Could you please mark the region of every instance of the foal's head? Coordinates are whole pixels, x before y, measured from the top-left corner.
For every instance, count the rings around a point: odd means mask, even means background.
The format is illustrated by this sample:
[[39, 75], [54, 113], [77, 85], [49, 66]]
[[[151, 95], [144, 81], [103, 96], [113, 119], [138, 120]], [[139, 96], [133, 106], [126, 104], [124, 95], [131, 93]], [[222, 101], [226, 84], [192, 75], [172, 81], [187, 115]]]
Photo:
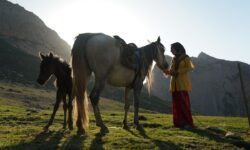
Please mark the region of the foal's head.
[[164, 56], [165, 49], [164, 45], [160, 42], [160, 37], [158, 37], [157, 41], [156, 41], [151, 44], [155, 45], [153, 56], [154, 61], [155, 61], [157, 66], [162, 70], [164, 70], [168, 68], [168, 64], [166, 60], [165, 55]]
[[40, 68], [40, 72], [38, 77], [37, 82], [42, 85], [43, 84], [49, 79], [51, 75], [55, 73], [55, 63], [53, 53], [50, 52], [48, 55], [45, 55], [41, 53], [39, 53], [41, 61]]

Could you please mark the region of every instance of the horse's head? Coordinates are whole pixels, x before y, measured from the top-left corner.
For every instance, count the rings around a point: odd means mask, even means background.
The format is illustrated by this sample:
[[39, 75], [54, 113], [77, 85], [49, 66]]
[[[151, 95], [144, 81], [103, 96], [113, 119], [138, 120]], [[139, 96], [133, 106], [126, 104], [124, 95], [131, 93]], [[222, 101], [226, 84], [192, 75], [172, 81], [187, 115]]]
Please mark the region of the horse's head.
[[40, 68], [40, 72], [38, 77], [37, 82], [42, 85], [47, 81], [54, 72], [54, 64], [53, 57], [54, 59], [53, 53], [50, 52], [48, 55], [45, 55], [39, 52], [40, 57], [41, 61]]
[[160, 37], [158, 37], [157, 41], [153, 42], [152, 44], [156, 45], [155, 46], [154, 52], [153, 54], [153, 58], [156, 63], [157, 66], [162, 70], [163, 70], [167, 69], [169, 65], [168, 64], [166, 60], [165, 55], [164, 56], [165, 49], [164, 45], [160, 42]]

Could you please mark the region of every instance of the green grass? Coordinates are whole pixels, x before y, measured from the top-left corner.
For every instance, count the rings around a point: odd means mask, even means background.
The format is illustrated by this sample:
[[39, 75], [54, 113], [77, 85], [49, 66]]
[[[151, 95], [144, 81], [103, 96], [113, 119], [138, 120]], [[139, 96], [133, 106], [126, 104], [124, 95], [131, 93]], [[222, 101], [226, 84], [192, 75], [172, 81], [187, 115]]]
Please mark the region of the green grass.
[[[194, 116], [194, 121], [197, 126], [197, 129], [185, 129], [173, 128], [172, 120], [172, 116], [167, 114], [153, 113], [142, 108], [139, 115], [146, 118], [140, 121], [143, 128], [137, 130], [132, 127], [133, 119], [133, 113], [129, 112], [128, 119], [130, 129], [126, 130], [122, 129], [123, 111], [123, 103], [103, 98], [100, 102], [102, 117], [110, 132], [104, 135], [99, 133], [100, 129], [96, 127], [93, 113], [90, 113], [90, 125], [87, 131], [88, 137], [81, 137], [76, 135], [76, 126], [72, 132], [62, 129], [63, 115], [61, 108], [57, 114], [55, 120], [48, 133], [43, 133], [43, 128], [49, 120], [52, 110], [53, 103], [55, 102], [55, 91], [41, 88], [35, 88], [31, 86], [25, 86], [17, 84], [1, 83], [0, 88], [0, 149], [20, 150], [47, 149], [45, 150], [64, 149], [151, 149], [158, 149], [162, 150], [169, 149], [231, 149], [250, 149], [250, 131], [246, 118], [234, 117], [221, 117], [199, 116]], [[235, 133], [239, 137], [234, 139], [224, 137], [228, 131]]]
[[[0, 149], [14, 149], [18, 150], [23, 149], [76, 149], [239, 149], [250, 148], [250, 135], [246, 118], [218, 117], [194, 116], [196, 125], [199, 127], [193, 130], [174, 128], [172, 126], [172, 116], [165, 114], [139, 113], [147, 118], [144, 120], [139, 120], [144, 129], [137, 130], [132, 127], [133, 114], [129, 112], [129, 125], [131, 126], [130, 130], [126, 130], [122, 129], [122, 124], [123, 112], [109, 112], [105, 111], [102, 115], [105, 123], [108, 127], [110, 132], [105, 135], [100, 134], [99, 128], [95, 126], [95, 122], [92, 112], [90, 115], [90, 126], [87, 131], [88, 135], [87, 137], [81, 137], [76, 135], [76, 129], [70, 132], [62, 129], [63, 115], [61, 111], [58, 112], [54, 123], [51, 127], [50, 132], [44, 134], [42, 129], [46, 124], [50, 116], [51, 110], [46, 110], [36, 113], [28, 111], [26, 108], [6, 105], [1, 105], [0, 112]], [[224, 132], [231, 131], [237, 133], [240, 137], [237, 139], [224, 138]], [[217, 131], [210, 130], [206, 127], [216, 127]], [[198, 119], [202, 124], [198, 123]]]

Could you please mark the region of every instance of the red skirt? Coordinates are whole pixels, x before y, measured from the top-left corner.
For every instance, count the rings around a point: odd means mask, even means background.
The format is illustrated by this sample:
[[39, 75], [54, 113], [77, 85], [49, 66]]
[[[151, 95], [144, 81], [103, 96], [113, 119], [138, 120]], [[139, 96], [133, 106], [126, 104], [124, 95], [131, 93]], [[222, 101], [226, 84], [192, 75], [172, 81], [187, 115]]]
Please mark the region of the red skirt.
[[187, 91], [175, 91], [173, 92], [172, 93], [172, 104], [173, 122], [175, 127], [179, 127], [181, 128], [185, 126], [186, 125], [190, 125], [188, 126], [194, 127], [193, 121], [190, 108], [190, 102], [189, 95]]

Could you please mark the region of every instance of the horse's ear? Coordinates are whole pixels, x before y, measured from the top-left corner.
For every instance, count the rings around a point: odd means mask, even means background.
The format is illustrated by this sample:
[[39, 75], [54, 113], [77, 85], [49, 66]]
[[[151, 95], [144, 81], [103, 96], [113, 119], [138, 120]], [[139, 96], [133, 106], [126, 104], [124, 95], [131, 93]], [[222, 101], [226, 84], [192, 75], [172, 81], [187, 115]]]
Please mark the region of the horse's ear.
[[159, 43], [160, 43], [160, 39], [161, 41], [160, 36], [158, 36], [157, 41]]
[[45, 57], [45, 55], [40, 52], [39, 53], [40, 58], [42, 61]]
[[49, 54], [50, 59], [51, 58], [53, 57], [53, 53], [51, 51]]

